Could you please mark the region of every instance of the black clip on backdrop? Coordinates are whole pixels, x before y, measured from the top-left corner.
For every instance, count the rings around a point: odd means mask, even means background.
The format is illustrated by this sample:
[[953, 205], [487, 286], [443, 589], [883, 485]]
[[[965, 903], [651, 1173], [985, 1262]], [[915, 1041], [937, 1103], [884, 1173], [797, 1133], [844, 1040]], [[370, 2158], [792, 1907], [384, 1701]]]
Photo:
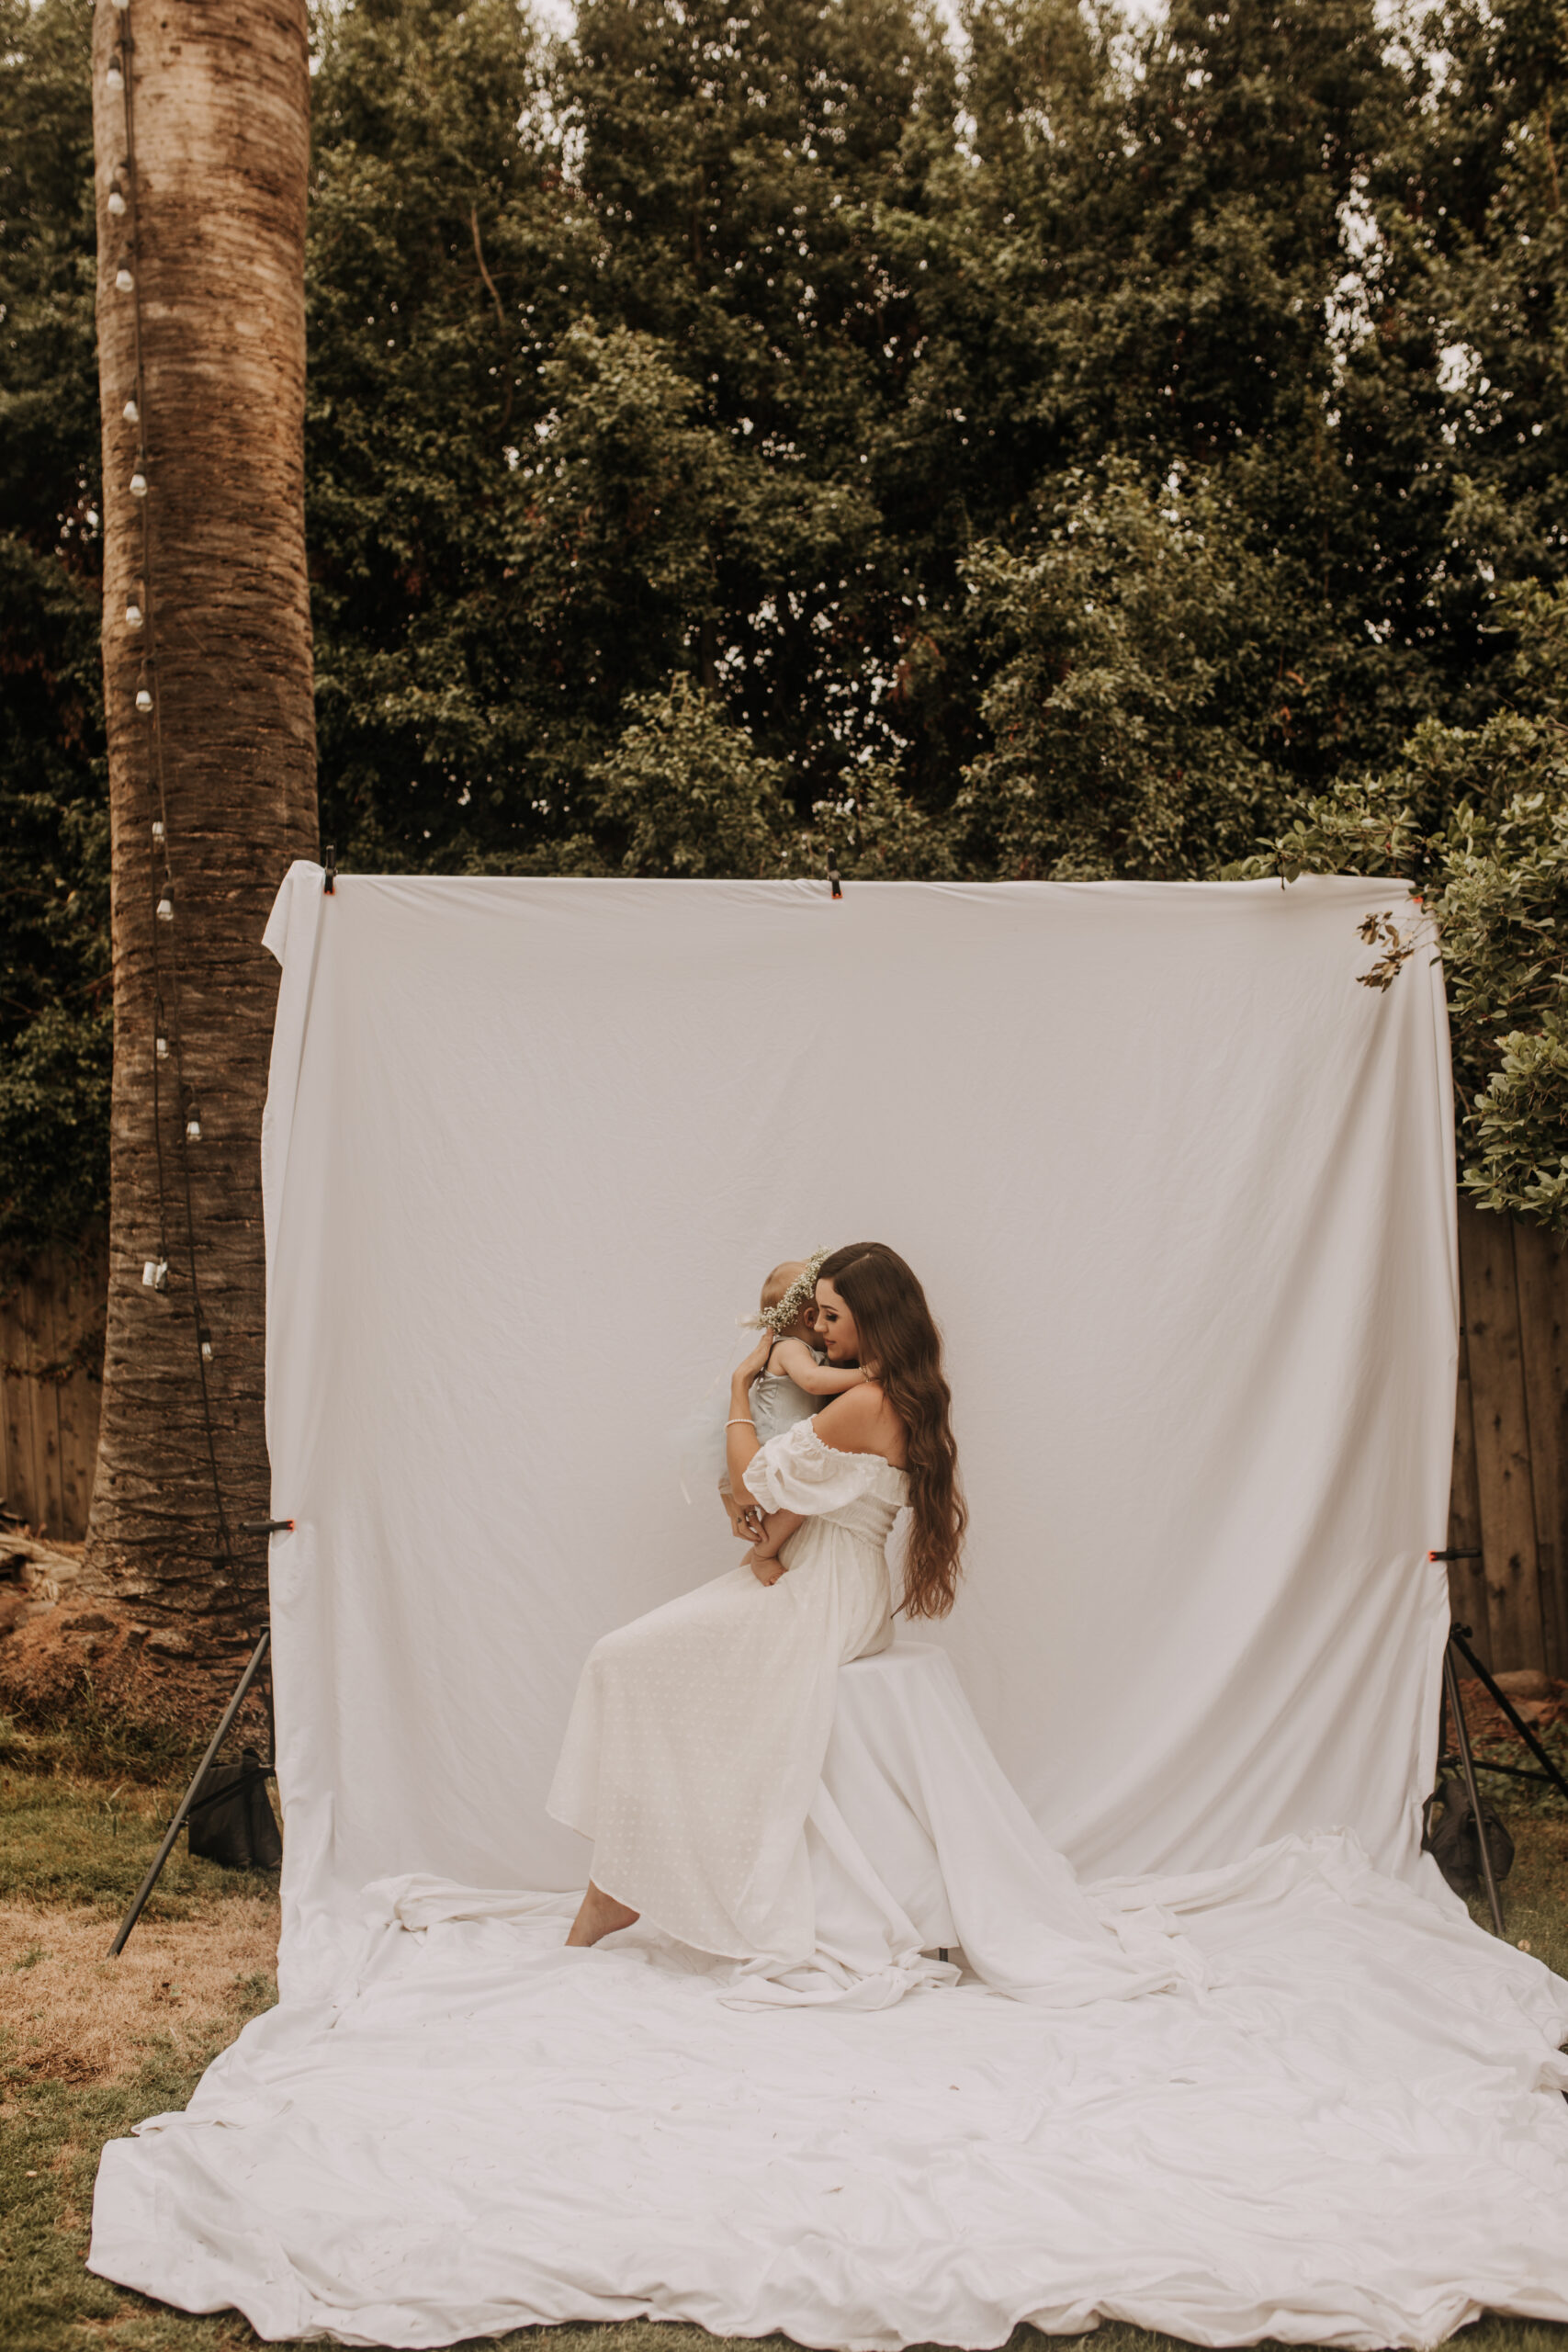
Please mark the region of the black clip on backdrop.
[[[152, 1862], [140, 1886], [110, 1947], [109, 1957], [119, 1956], [161, 1874], [181, 1830], [193, 1812], [232, 1793], [229, 1788], [201, 1797], [202, 1783], [266, 1658], [270, 1643], [270, 1628], [264, 1627], [233, 1693], [169, 1826]], [[293, 1530], [293, 1519], [239, 1523], [241, 1533], [269, 1535]], [[269, 1758], [262, 1777], [267, 1777], [273, 1770], [274, 1758]]]
[[828, 856], [827, 871], [832, 899], [842, 901], [843, 896], [840, 876], [837, 861], [836, 851], [829, 849]]
[[335, 844], [329, 844], [326, 849], [324, 862], [323, 894], [334, 895], [337, 872], [335, 862]]

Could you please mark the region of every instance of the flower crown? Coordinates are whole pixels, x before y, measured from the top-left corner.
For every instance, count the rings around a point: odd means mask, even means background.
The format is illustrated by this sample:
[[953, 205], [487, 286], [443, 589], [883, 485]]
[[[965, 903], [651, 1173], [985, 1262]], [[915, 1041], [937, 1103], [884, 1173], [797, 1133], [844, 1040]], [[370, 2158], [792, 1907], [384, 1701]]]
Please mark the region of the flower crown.
[[807, 1257], [801, 1273], [775, 1303], [755, 1315], [741, 1318], [744, 1328], [758, 1329], [769, 1328], [777, 1335], [784, 1333], [813, 1296], [819, 1270], [829, 1251], [820, 1249]]

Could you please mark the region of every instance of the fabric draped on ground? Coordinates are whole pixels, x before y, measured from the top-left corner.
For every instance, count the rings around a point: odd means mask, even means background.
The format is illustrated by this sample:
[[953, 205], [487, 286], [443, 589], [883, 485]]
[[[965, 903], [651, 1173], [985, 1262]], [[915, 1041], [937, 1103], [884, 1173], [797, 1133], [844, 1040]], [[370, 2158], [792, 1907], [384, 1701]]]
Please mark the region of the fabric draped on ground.
[[1202, 1958], [1141, 1881], [1103, 1897], [1086, 1888], [1035, 1824], [995, 1759], [945, 1650], [907, 1635], [840, 1670], [833, 1729], [806, 1824], [818, 1938], [811, 1965], [798, 1970], [761, 1969], [724, 1996], [728, 2002], [831, 1998], [873, 2007], [898, 1997], [915, 1983], [941, 1980], [928, 1955], [958, 1947], [972, 1972], [993, 1989], [1041, 2007], [1067, 2007], [1205, 1980]]
[[1064, 2333], [1111, 2317], [1213, 2345], [1267, 2336], [1348, 2346], [1430, 2345], [1485, 2306], [1568, 2321], [1568, 1984], [1478, 1929], [1438, 1882], [1427, 1895], [1375, 1870], [1348, 1832], [1282, 1839], [1220, 1871], [1080, 1886], [1005, 1781], [943, 1652], [911, 1640], [843, 1668], [831, 1739], [806, 1826], [817, 1949], [800, 1964], [711, 1958], [643, 1923], [587, 1951], [563, 1946], [576, 1897], [462, 1887], [424, 1873], [367, 1887], [356, 1938], [340, 1942], [335, 1998], [287, 2005], [254, 2023], [209, 2072], [186, 2114], [159, 2117], [104, 2152], [90, 2261], [104, 2275], [192, 2310], [236, 2304], [263, 2335], [421, 2347], [534, 2324], [641, 2315], [860, 2352], [919, 2341], [993, 2346], [1021, 2319]]
[[742, 2336], [780, 2329], [803, 2345], [880, 2352], [913, 2340], [992, 2346], [1021, 2318], [1058, 2333], [1114, 2318], [1213, 2346], [1274, 2338], [1360, 2346], [1431, 2345], [1486, 2307], [1568, 2322], [1567, 1987], [1534, 1961], [1371, 1868], [1348, 1836], [1284, 1839], [1227, 1871], [1089, 1890], [1095, 1905], [1167, 1910], [1202, 1957], [1207, 1985], [1048, 2010], [971, 1982], [915, 1991], [887, 2009], [734, 2010], [715, 1996], [737, 1972], [637, 1928], [590, 1952], [562, 1948], [572, 1897], [500, 1895], [409, 1879], [379, 1886], [336, 2002], [281, 2008], [254, 2022], [209, 2071], [186, 2113], [156, 2118], [104, 2154], [91, 2260], [97, 2272], [191, 2310], [237, 2305], [265, 2338], [325, 2334], [348, 2344], [431, 2346], [536, 2323], [648, 2315]]

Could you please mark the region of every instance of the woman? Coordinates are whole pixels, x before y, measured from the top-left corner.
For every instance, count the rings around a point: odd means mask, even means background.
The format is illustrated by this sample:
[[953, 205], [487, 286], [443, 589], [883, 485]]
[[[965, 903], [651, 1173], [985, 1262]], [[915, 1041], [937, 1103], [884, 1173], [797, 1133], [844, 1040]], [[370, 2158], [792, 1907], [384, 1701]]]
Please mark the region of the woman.
[[761, 1546], [748, 1563], [601, 1640], [586, 1662], [548, 1801], [550, 1814], [595, 1840], [593, 1877], [567, 1941], [584, 1946], [643, 1916], [675, 1939], [709, 1953], [769, 1966], [800, 1966], [815, 1951], [814, 1903], [804, 1831], [831, 1731], [839, 1666], [886, 1647], [893, 1625], [886, 1544], [899, 1508], [912, 1512], [902, 1606], [910, 1616], [942, 1616], [952, 1607], [964, 1522], [938, 1333], [919, 1283], [905, 1261], [883, 1244], [855, 1244], [830, 1254], [818, 1271], [816, 1330], [831, 1364], [862, 1366], [869, 1380], [761, 1445], [747, 1401], [773, 1339], [770, 1331], [733, 1375], [727, 1447], [731, 1485], [766, 1512], [799, 1515], [777, 1558]]

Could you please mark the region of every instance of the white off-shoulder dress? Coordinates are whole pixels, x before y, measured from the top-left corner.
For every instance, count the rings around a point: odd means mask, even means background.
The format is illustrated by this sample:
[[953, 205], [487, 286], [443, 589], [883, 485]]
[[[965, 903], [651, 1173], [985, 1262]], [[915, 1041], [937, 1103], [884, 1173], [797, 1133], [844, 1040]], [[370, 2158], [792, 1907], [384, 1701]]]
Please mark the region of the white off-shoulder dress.
[[817, 1933], [805, 1828], [832, 1728], [839, 1667], [887, 1646], [893, 1627], [886, 1543], [908, 1490], [906, 1476], [879, 1456], [832, 1450], [804, 1419], [765, 1443], [746, 1469], [745, 1485], [765, 1510], [802, 1512], [807, 1521], [782, 1548], [787, 1572], [766, 1588], [742, 1566], [602, 1638], [590, 1655], [580, 1681], [547, 1806], [551, 1815], [594, 1839], [593, 1883], [670, 1935], [709, 1954], [792, 1968], [811, 1960]]

